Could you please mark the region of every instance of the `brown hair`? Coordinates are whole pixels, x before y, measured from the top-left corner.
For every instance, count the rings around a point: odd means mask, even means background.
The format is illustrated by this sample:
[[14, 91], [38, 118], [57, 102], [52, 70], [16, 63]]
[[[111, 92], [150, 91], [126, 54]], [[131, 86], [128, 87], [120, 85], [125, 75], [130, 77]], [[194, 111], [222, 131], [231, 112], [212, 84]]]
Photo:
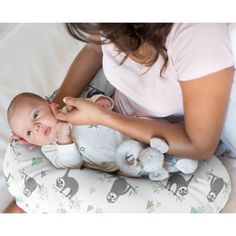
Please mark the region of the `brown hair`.
[[[127, 56], [122, 60], [121, 64], [125, 61], [127, 57], [131, 54], [137, 55], [137, 51], [144, 42], [152, 46], [155, 50], [154, 55], [150, 58], [144, 58], [144, 64], [148, 66], [152, 66], [157, 60], [160, 54], [163, 58], [164, 62], [161, 73], [166, 66], [168, 61], [168, 57], [167, 52], [165, 45], [166, 39], [172, 27], [173, 23], [67, 23], [66, 25], [69, 33], [75, 38], [84, 42], [91, 43], [100, 44], [113, 43], [118, 48], [119, 52], [124, 52]], [[105, 39], [101, 41], [95, 40], [90, 38], [89, 35], [99, 35]]]
[[46, 100], [42, 97], [36, 94], [28, 92], [24, 92], [22, 93], [21, 93], [15, 96], [10, 103], [7, 110], [7, 115], [8, 121], [9, 123], [10, 114], [11, 116], [12, 111], [17, 103], [21, 98], [27, 97], [35, 99], [42, 101], [44, 101]]

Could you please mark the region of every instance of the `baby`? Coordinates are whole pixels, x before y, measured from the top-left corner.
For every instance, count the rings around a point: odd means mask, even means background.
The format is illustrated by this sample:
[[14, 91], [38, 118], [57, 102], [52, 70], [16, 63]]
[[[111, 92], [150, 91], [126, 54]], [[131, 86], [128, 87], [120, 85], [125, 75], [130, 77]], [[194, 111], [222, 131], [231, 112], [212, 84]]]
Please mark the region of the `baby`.
[[[141, 176], [144, 172], [135, 172], [129, 167], [138, 163], [129, 158], [134, 154], [126, 156], [127, 163], [123, 169], [123, 164], [118, 167], [117, 154], [117, 150], [122, 142], [129, 139], [119, 132], [104, 126], [84, 125], [73, 126], [69, 123], [63, 122], [56, 119], [52, 112], [53, 105], [43, 98], [33, 93], [23, 93], [16, 96], [12, 101], [9, 106], [7, 115], [10, 128], [12, 129], [13, 133], [30, 143], [39, 146], [46, 157], [52, 164], [58, 168], [79, 168], [83, 164], [88, 167], [104, 171], [111, 172], [119, 170], [129, 176]], [[90, 100], [105, 109], [113, 109], [113, 100], [109, 97], [102, 95], [94, 95]], [[191, 173], [195, 171], [197, 167], [197, 161], [186, 159], [181, 159], [181, 166], [173, 171], [181, 171], [185, 173]], [[169, 175], [165, 168], [162, 168], [155, 180], [161, 180], [166, 179]], [[136, 145], [139, 149], [145, 147], [140, 143], [134, 140], [131, 145], [125, 147], [129, 149]], [[165, 149], [164, 154], [168, 149], [167, 144], [161, 142], [156, 138], [161, 149]], [[123, 156], [127, 154], [127, 150], [125, 150]], [[69, 110], [73, 108], [65, 107]], [[162, 163], [164, 162], [162, 157]]]

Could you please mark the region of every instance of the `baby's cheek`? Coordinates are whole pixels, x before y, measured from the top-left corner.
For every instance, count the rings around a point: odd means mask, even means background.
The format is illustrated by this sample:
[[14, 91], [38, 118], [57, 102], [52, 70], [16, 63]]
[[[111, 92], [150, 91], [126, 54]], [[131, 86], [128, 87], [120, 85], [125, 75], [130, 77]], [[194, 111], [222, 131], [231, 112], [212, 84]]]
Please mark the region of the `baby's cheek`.
[[51, 123], [55, 123], [56, 121], [56, 119], [53, 113], [51, 111], [49, 112], [45, 114], [44, 113], [43, 120], [43, 121], [49, 124]]
[[57, 133], [55, 128], [52, 128], [51, 135], [52, 140], [54, 138], [55, 140], [56, 136], [56, 132]]

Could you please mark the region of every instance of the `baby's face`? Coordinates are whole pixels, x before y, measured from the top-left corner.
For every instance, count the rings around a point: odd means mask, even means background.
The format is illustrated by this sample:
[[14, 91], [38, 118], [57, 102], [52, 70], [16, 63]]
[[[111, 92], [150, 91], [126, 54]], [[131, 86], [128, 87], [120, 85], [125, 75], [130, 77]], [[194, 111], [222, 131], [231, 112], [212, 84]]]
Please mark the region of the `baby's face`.
[[19, 101], [15, 107], [9, 120], [9, 124], [12, 130], [16, 135], [21, 137], [30, 143], [41, 146], [50, 144], [56, 137], [55, 126], [57, 121], [50, 109], [50, 105], [45, 101], [41, 101], [33, 98], [25, 97]]

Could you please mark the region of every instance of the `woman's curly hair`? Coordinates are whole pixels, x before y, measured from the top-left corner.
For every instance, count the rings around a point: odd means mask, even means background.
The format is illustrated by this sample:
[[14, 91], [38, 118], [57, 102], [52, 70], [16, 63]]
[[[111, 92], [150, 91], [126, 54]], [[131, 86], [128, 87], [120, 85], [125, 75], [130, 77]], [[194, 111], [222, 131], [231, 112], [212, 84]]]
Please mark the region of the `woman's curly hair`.
[[[151, 67], [157, 60], [160, 54], [163, 58], [164, 62], [161, 73], [166, 66], [168, 61], [168, 57], [167, 52], [165, 45], [166, 39], [172, 27], [173, 23], [67, 23], [66, 25], [69, 32], [73, 37], [84, 42], [91, 43], [100, 44], [113, 43], [120, 52], [124, 52], [127, 56], [121, 61], [121, 65], [129, 55], [136, 55], [140, 57], [137, 53], [138, 49], [145, 43], [152, 46], [154, 49], [153, 56], [149, 58], [141, 58], [144, 60], [144, 64]], [[100, 35], [103, 39], [98, 41], [90, 38], [89, 35]]]

